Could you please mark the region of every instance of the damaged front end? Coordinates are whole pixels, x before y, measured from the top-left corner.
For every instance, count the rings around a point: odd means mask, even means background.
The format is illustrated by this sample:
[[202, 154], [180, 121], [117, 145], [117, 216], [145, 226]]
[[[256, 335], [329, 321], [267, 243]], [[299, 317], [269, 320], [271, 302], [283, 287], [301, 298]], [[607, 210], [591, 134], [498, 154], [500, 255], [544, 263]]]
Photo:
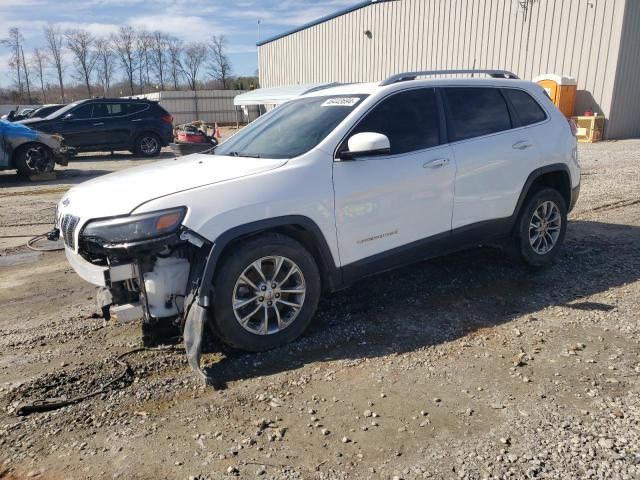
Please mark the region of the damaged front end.
[[42, 138], [42, 142], [48, 144], [54, 154], [56, 163], [62, 166], [67, 166], [69, 162], [70, 158], [74, 157], [77, 153], [77, 148], [66, 145], [63, 135], [57, 134], [52, 134], [50, 135], [39, 132], [39, 138]]
[[[104, 286], [99, 289], [98, 302], [106, 319], [115, 316], [121, 323], [142, 319], [142, 338], [145, 345], [157, 344], [161, 336], [169, 330], [179, 331], [183, 334], [189, 362], [203, 382], [208, 382], [199, 365], [202, 335], [207, 319], [206, 304], [200, 298], [208, 298], [209, 292], [202, 292], [202, 278], [209, 255], [212, 250], [211, 243], [182, 225], [187, 209], [181, 207], [149, 213], [88, 221], [77, 235], [77, 253], [84, 261], [101, 270], [103, 278], [93, 278], [93, 282]], [[70, 215], [64, 215], [59, 220], [60, 231], [68, 248], [67, 257], [75, 255], [74, 234], [78, 219]]]
[[17, 168], [23, 173], [45, 173], [53, 170], [55, 163], [64, 166], [68, 165], [69, 159], [76, 154], [76, 149], [65, 145], [64, 138], [58, 134], [49, 134], [35, 130], [25, 125], [0, 121], [0, 170]]

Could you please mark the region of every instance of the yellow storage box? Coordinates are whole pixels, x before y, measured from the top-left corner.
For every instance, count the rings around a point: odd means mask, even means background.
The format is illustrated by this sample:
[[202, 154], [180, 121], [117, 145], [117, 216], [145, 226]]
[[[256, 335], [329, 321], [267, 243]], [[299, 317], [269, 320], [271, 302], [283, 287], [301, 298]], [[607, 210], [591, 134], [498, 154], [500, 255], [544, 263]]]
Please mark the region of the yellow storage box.
[[577, 116], [572, 118], [576, 124], [577, 128], [577, 138], [579, 142], [593, 143], [601, 140], [603, 133], [605, 116]]
[[553, 74], [544, 74], [534, 78], [533, 81], [543, 87], [553, 102], [564, 115], [568, 118], [572, 117], [574, 113], [577, 85], [576, 80], [572, 77]]

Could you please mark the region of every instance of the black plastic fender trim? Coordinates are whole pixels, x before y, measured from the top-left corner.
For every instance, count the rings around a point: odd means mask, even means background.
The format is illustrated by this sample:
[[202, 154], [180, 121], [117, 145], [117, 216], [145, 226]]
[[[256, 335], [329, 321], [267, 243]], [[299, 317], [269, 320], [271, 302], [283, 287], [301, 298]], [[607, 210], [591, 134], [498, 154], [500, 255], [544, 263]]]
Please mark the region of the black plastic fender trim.
[[[566, 173], [569, 179], [569, 186], [571, 190], [571, 174], [567, 165], [563, 163], [557, 163], [544, 166], [537, 169], [530, 173], [522, 189], [513, 213], [510, 218], [511, 222], [511, 228], [515, 225], [522, 206], [529, 192], [531, 187], [535, 180], [545, 174], [560, 171], [562, 171]], [[566, 208], [570, 208], [568, 204]]]
[[313, 236], [321, 258], [322, 265], [318, 266], [326, 273], [327, 287], [330, 292], [342, 288], [342, 271], [335, 263], [330, 249], [322, 232], [316, 223], [309, 218], [301, 215], [286, 215], [257, 221], [235, 227], [225, 232], [216, 238], [209, 253], [202, 278], [198, 298], [198, 304], [203, 307], [209, 307], [212, 302], [211, 296], [213, 278], [222, 253], [226, 246], [237, 239], [279, 227], [285, 227], [298, 226], [311, 233]]

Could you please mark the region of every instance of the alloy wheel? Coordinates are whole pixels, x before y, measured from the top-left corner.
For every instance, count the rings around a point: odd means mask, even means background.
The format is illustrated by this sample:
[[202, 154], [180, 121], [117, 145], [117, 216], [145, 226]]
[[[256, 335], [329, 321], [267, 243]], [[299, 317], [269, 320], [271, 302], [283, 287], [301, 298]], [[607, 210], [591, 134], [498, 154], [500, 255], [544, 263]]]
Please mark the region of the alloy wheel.
[[271, 256], [258, 259], [245, 268], [237, 280], [233, 290], [232, 301], [233, 309], [236, 319], [242, 327], [252, 333], [260, 335], [269, 335], [277, 333], [291, 325], [300, 313], [304, 303], [306, 291], [305, 280], [301, 269], [291, 259], [281, 256]]
[[529, 243], [535, 253], [539, 255], [544, 255], [553, 249], [557, 242], [560, 235], [562, 224], [562, 219], [559, 208], [553, 201], [545, 201], [536, 208], [530, 220], [529, 229]]
[[143, 153], [148, 155], [153, 154], [158, 150], [159, 145], [157, 140], [155, 137], [147, 136], [142, 138], [140, 144], [140, 149]]
[[30, 146], [26, 152], [26, 157], [25, 162], [30, 171], [34, 173], [44, 173], [53, 170], [54, 162], [52, 156], [44, 146], [38, 145], [40, 146]]

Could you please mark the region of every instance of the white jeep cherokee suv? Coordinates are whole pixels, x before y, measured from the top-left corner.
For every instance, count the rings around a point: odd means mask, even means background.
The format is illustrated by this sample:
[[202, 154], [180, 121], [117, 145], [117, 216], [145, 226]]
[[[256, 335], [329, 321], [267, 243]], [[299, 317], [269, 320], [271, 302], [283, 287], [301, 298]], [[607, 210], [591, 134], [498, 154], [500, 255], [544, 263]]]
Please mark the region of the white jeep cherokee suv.
[[[65, 241], [68, 260], [81, 277], [103, 288], [103, 306], [123, 316], [144, 317], [143, 330], [151, 331], [158, 319], [172, 318], [185, 323], [185, 340], [192, 365], [197, 368], [200, 335], [207, 320], [220, 338], [238, 348], [255, 351], [273, 348], [297, 338], [311, 322], [321, 293], [344, 288], [359, 278], [423, 259], [482, 244], [501, 244], [516, 252], [525, 263], [538, 268], [554, 261], [565, 236], [567, 217], [579, 194], [580, 171], [573, 128], [537, 84], [523, 81], [506, 71], [476, 71], [489, 79], [453, 77], [470, 71], [400, 73], [379, 84], [350, 84], [319, 90], [285, 103], [255, 121], [211, 152], [161, 161], [98, 178], [70, 189], [58, 205], [57, 224]], [[447, 78], [416, 79], [434, 74], [447, 74]]]

